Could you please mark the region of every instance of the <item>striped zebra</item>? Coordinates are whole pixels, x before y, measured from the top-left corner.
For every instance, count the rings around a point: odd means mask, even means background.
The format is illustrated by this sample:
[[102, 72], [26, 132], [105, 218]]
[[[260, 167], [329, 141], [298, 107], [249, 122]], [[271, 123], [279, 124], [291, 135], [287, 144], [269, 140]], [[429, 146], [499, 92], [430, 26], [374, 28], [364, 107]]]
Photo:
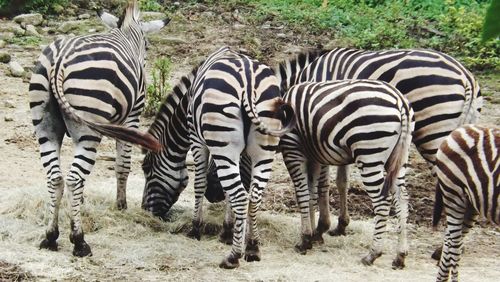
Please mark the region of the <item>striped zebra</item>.
[[447, 281], [451, 269], [452, 281], [458, 281], [458, 266], [462, 250], [462, 240], [479, 216], [486, 218], [491, 222], [500, 225], [500, 127], [487, 127], [475, 125], [466, 125], [455, 130], [443, 141], [436, 155], [436, 171], [438, 182], [433, 220], [433, 226], [437, 228], [444, 206], [447, 222], [442, 253], [439, 263], [439, 269], [436, 281]]
[[[282, 101], [276, 76], [270, 68], [246, 56], [234, 52], [225, 46], [211, 54], [202, 64], [181, 81], [161, 107], [160, 111], [148, 132], [157, 137], [166, 149], [159, 153], [150, 152], [146, 154], [143, 165], [146, 181], [143, 200], [143, 207], [157, 215], [163, 216], [175, 202], [187, 183], [187, 173], [185, 161], [189, 146], [193, 154], [195, 165], [195, 178], [194, 182], [195, 200], [193, 227], [187, 235], [200, 240], [200, 229], [202, 222], [202, 202], [206, 187], [208, 157], [212, 157], [215, 163], [217, 175], [228, 198], [231, 209], [235, 216], [235, 223], [231, 252], [219, 265], [223, 268], [237, 268], [246, 243], [245, 261], [260, 261], [259, 240], [256, 217], [261, 201], [263, 191], [270, 176], [274, 154], [279, 141], [278, 137], [289, 131], [294, 124], [293, 109]], [[242, 186], [239, 168], [240, 155], [245, 152], [251, 160], [251, 188], [248, 193]], [[247, 213], [250, 217], [247, 231]]]
[[[449, 133], [462, 124], [475, 122], [479, 116], [482, 100], [479, 87], [472, 74], [453, 58], [440, 52], [428, 50], [403, 50], [369, 51], [347, 48], [337, 48], [329, 51], [321, 50], [315, 50], [299, 54], [291, 59], [281, 62], [275, 70], [281, 84], [281, 90], [285, 91], [297, 83], [309, 81], [332, 81], [348, 79], [371, 79], [385, 81], [399, 90], [409, 101], [414, 111], [416, 124], [413, 136], [413, 142], [422, 156], [428, 161], [429, 165], [433, 165], [438, 146]], [[337, 167], [337, 177], [336, 182], [340, 197], [340, 212], [336, 228], [329, 231], [332, 236], [345, 235], [345, 230], [350, 220], [347, 207], [347, 194], [349, 179], [349, 167], [341, 165]], [[322, 239], [320, 234], [330, 227], [329, 207], [320, 207], [320, 216], [316, 232], [318, 241]], [[208, 186], [211, 193], [217, 190], [218, 184], [215, 179], [211, 178]], [[320, 195], [312, 195], [311, 197], [327, 196], [328, 193]], [[319, 202], [326, 204], [326, 199]]]
[[[103, 20], [106, 24], [118, 26], [107, 33], [58, 39], [45, 48], [39, 58], [31, 78], [29, 89], [30, 105], [33, 123], [40, 147], [41, 160], [47, 174], [47, 184], [50, 197], [50, 219], [45, 239], [41, 243], [39, 247], [57, 251], [58, 225], [58, 218], [61, 199], [66, 184], [71, 206], [71, 229], [70, 238], [74, 246], [73, 255], [83, 257], [91, 254], [91, 249], [84, 239], [80, 213], [84, 184], [94, 165], [98, 146], [103, 134], [119, 139], [116, 143], [117, 153], [115, 170], [117, 179], [117, 205], [120, 210], [126, 208], [126, 183], [130, 168], [131, 145], [125, 142], [138, 144], [147, 149], [155, 151], [160, 150], [160, 144], [155, 138], [138, 130], [139, 116], [144, 105], [145, 74], [144, 70], [146, 46], [145, 33], [159, 30], [170, 20], [139, 23], [139, 11], [136, 2], [130, 2], [125, 10], [123, 19], [118, 22], [116, 17], [103, 13]], [[60, 165], [60, 149], [65, 132], [72, 138], [74, 146], [74, 159], [64, 181]]]
[[[404, 180], [414, 124], [413, 119], [413, 112], [406, 99], [398, 90], [385, 82], [370, 80], [346, 80], [333, 82], [306, 82], [295, 85], [285, 94], [284, 98], [295, 110], [297, 122], [296, 128], [282, 137], [279, 145], [287, 168], [295, 188], [298, 206], [301, 212], [302, 240], [296, 247], [297, 252], [304, 253], [312, 247], [315, 214], [310, 211], [313, 206], [311, 195], [320, 193], [321, 208], [328, 207], [329, 165], [342, 165], [355, 164], [360, 170], [364, 187], [372, 201], [375, 217], [375, 228], [371, 250], [361, 261], [368, 266], [382, 254], [381, 238], [384, 232], [391, 205], [391, 195], [394, 194], [399, 230], [399, 240], [396, 258], [393, 262], [393, 267], [404, 268], [404, 260], [408, 250], [406, 239], [406, 221], [408, 214], [408, 198]], [[320, 224], [326, 220], [320, 217], [318, 229], [324, 232], [328, 227]], [[330, 214], [320, 212], [321, 217]]]

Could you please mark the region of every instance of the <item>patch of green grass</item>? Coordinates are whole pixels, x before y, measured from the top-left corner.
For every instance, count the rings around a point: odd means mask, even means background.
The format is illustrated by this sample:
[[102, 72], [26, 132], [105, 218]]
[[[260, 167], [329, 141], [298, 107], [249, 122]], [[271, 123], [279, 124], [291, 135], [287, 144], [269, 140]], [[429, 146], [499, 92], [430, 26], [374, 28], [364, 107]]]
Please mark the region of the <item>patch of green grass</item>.
[[38, 46], [43, 41], [40, 37], [34, 36], [23, 36], [19, 37], [15, 37], [6, 40], [9, 44], [13, 44], [21, 46]]

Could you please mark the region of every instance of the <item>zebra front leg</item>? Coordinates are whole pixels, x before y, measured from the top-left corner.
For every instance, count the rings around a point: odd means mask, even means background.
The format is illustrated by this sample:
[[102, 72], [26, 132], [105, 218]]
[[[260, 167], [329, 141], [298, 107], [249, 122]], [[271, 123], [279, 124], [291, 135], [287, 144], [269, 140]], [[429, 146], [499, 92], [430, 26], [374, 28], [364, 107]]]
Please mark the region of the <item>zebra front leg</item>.
[[191, 148], [195, 164], [195, 180], [194, 184], [195, 200], [194, 214], [192, 222], [192, 229], [188, 232], [187, 236], [194, 239], [200, 240], [201, 238], [202, 212], [203, 214], [203, 201], [204, 195], [207, 185], [207, 181], [206, 177], [208, 165], [209, 152], [207, 148], [201, 144], [197, 144], [193, 142], [192, 148]]
[[338, 219], [338, 223], [336, 228], [329, 231], [328, 234], [334, 236], [347, 235], [345, 230], [349, 223], [350, 219], [348, 211], [347, 200], [347, 194], [349, 187], [349, 165], [339, 166], [338, 165], [337, 170], [336, 185], [339, 193], [340, 211]]
[[302, 254], [306, 254], [308, 249], [312, 249], [312, 230], [310, 218], [310, 192], [308, 186], [308, 181], [307, 174], [308, 172], [306, 159], [300, 151], [296, 149], [283, 148], [282, 152], [285, 164], [292, 180], [294, 184], [297, 202], [301, 215], [301, 242], [295, 245], [295, 250]]
[[127, 185], [127, 181], [130, 171], [132, 146], [129, 144], [122, 141], [116, 140], [116, 148], [117, 154], [115, 166], [115, 172], [117, 180], [117, 196], [116, 205], [119, 210], [127, 209], [126, 192]]
[[322, 165], [318, 182], [318, 197], [319, 215], [318, 224], [313, 234], [313, 241], [323, 245], [324, 241], [322, 235], [330, 228], [331, 222], [330, 222], [329, 199], [329, 179], [330, 181], [329, 172], [329, 165]]
[[396, 258], [393, 260], [392, 265], [393, 269], [403, 269], [405, 266], [405, 259], [408, 254], [407, 231], [408, 205], [408, 195], [407, 190], [405, 185], [406, 165], [400, 169], [397, 179], [395, 195], [395, 205], [396, 215], [398, 219], [398, 234], [399, 234], [397, 250]]
[[465, 209], [458, 204], [453, 210], [454, 216], [447, 214], [447, 224], [442, 253], [438, 266], [439, 268], [437, 277], [437, 281], [447, 281], [451, 270], [451, 280], [454, 282], [458, 282], [458, 267], [462, 252], [463, 244], [463, 239], [464, 217]]

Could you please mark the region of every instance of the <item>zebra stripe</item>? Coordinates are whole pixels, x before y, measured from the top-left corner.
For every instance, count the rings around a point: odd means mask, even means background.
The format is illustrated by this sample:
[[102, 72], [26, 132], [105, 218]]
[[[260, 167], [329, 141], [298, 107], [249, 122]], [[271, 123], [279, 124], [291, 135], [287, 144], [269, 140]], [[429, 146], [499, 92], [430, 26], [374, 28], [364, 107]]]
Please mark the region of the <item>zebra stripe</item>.
[[458, 266], [462, 250], [462, 240], [477, 219], [479, 215], [500, 226], [500, 150], [500, 127], [487, 127], [475, 125], [466, 125], [455, 130], [443, 141], [436, 156], [436, 172], [438, 179], [433, 224], [435, 228], [438, 224], [444, 205], [447, 225], [439, 266], [437, 281], [447, 281], [451, 270], [452, 281], [458, 281]]
[[[302, 254], [312, 247], [312, 241], [322, 241], [322, 234], [330, 225], [320, 221], [315, 232], [314, 206], [317, 201], [310, 196], [320, 193], [322, 200], [328, 199], [328, 165], [344, 166], [353, 163], [360, 169], [364, 187], [372, 201], [375, 217], [375, 228], [371, 250], [362, 262], [370, 266], [382, 252], [381, 239], [384, 232], [390, 208], [390, 194], [395, 194], [396, 211], [399, 219], [399, 242], [396, 258], [393, 263], [394, 267], [404, 267], [404, 259], [408, 251], [406, 240], [406, 219], [408, 214], [407, 195], [404, 178], [414, 124], [413, 119], [413, 112], [404, 96], [392, 86], [384, 82], [369, 80], [347, 80], [336, 82], [307, 82], [295, 85], [284, 95], [284, 100], [292, 105], [296, 113], [297, 127], [281, 138], [280, 145], [285, 164], [294, 184], [298, 204], [301, 214], [302, 238], [296, 249]], [[328, 215], [328, 204], [322, 213]]]
[[[117, 206], [121, 209], [126, 208], [126, 183], [130, 169], [131, 145], [125, 142], [131, 142], [153, 150], [159, 150], [159, 143], [153, 136], [140, 132], [138, 128], [139, 118], [144, 102], [145, 77], [144, 72], [145, 42], [144, 33], [138, 20], [139, 14], [136, 2], [131, 2], [126, 9], [124, 18], [119, 27], [107, 33], [60, 39], [55, 41], [45, 48], [39, 58], [31, 78], [29, 92], [32, 120], [39, 143], [42, 163], [47, 173], [47, 184], [51, 200], [49, 209], [51, 216], [45, 239], [41, 242], [40, 247], [57, 251], [58, 225], [58, 215], [65, 182], [68, 188], [71, 207], [71, 240], [74, 245], [73, 254], [77, 256], [91, 255], [91, 249], [85, 241], [81, 224], [80, 207], [82, 201], [84, 184], [94, 165], [98, 146], [103, 134], [119, 139], [116, 144], [117, 154], [115, 169], [117, 181]], [[60, 166], [60, 149], [65, 132], [72, 138], [75, 150], [73, 163], [64, 181]], [[156, 25], [157, 29], [168, 23], [168, 19], [160, 25]]]
[[[238, 266], [246, 242], [245, 257], [246, 261], [261, 260], [258, 246], [259, 234], [257, 228], [256, 217], [261, 201], [263, 191], [270, 176], [274, 153], [279, 141], [279, 136], [289, 131], [294, 124], [294, 117], [292, 108], [282, 101], [276, 77], [270, 68], [246, 56], [233, 52], [226, 47], [218, 50], [212, 54], [194, 71], [188, 77], [184, 77], [163, 105], [149, 132], [158, 138], [166, 149], [158, 153], [150, 152], [146, 155], [143, 166], [146, 179], [143, 202], [143, 207], [154, 214], [163, 216], [175, 202], [187, 183], [185, 159], [190, 144], [195, 163], [195, 204], [193, 222], [193, 227], [188, 236], [200, 239], [200, 229], [202, 222], [202, 201], [206, 189], [207, 169], [209, 155], [213, 158], [218, 178], [228, 198], [231, 209], [235, 216], [234, 230], [231, 253], [219, 265], [224, 268], [234, 268]], [[251, 158], [251, 189], [247, 192], [242, 185], [239, 170], [240, 155], [245, 152]], [[247, 213], [250, 217], [249, 230], [246, 230]]]

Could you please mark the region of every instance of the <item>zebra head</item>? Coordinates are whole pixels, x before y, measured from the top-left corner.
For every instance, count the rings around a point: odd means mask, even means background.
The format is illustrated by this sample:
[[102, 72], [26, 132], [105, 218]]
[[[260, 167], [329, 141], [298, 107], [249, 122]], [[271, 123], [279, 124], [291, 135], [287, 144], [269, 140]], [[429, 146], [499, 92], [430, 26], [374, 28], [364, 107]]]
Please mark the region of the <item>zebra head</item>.
[[160, 20], [155, 20], [146, 22], [140, 21], [140, 13], [138, 5], [136, 1], [130, 1], [121, 17], [119, 18], [109, 13], [103, 11], [99, 11], [98, 14], [104, 24], [108, 27], [114, 29], [120, 29], [130, 40], [134, 48], [138, 52], [137, 56], [143, 65], [146, 55], [146, 51], [148, 43], [145, 36], [147, 34], [157, 32], [169, 23], [171, 19], [167, 18]]

